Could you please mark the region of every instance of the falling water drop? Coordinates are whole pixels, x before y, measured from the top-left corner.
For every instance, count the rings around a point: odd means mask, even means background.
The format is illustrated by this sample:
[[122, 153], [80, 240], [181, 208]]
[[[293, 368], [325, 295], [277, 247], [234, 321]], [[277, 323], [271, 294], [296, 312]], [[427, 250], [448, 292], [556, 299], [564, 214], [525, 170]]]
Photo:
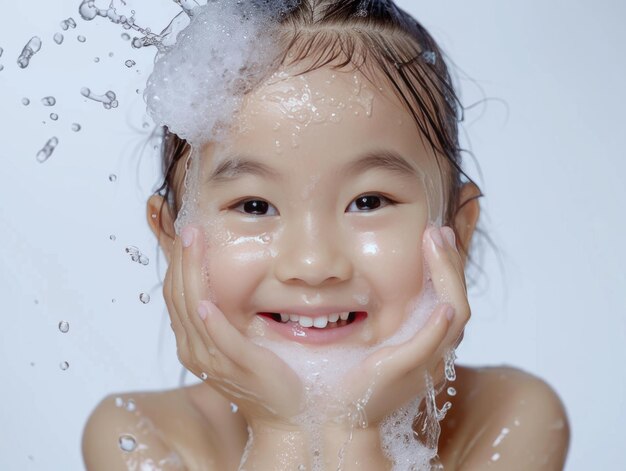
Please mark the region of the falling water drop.
[[1, 63], [0, 66], [0, 71], [4, 70], [4, 67]]
[[150, 295], [146, 293], [140, 293], [139, 297], [140, 301], [144, 304], [146, 304], [150, 302]]
[[2, 47], [0, 47], [0, 57], [2, 57], [3, 51], [4, 51]]
[[69, 331], [69, 322], [65, 321], [60, 321], [58, 325], [59, 332], [66, 333]]
[[457, 392], [455, 388], [453, 387], [449, 387], [447, 390], [447, 394], [450, 396], [455, 396]]
[[116, 236], [112, 234], [112, 235], [109, 236], [109, 238], [111, 241], [115, 241], [116, 240]]
[[96, 58], [95, 56], [93, 60], [94, 62], [95, 63], [99, 63], [100, 59], [100, 58], [96, 56]]
[[54, 150], [58, 144], [58, 139], [55, 137], [51, 137], [46, 143], [42, 149], [37, 153], [36, 158], [38, 162], [42, 163], [46, 161], [52, 154]]
[[45, 106], [53, 106], [56, 104], [56, 100], [55, 97], [51, 96], [46, 96], [41, 99], [41, 103]]
[[200, 374], [200, 378], [204, 381], [205, 379], [206, 381], [208, 377], [207, 373], [203, 372]]
[[126, 407], [125, 407], [127, 411], [132, 412], [136, 410], [136, 404], [134, 400], [133, 399], [129, 399], [126, 404]]
[[114, 174], [110, 174], [108, 178], [110, 182], [115, 182], [117, 180], [117, 176]]
[[97, 95], [92, 92], [89, 88], [83, 87], [80, 92], [83, 96], [94, 101], [101, 102], [105, 109], [117, 108], [119, 103], [116, 99], [116, 95], [113, 91], [109, 90], [103, 95]]
[[126, 41], [130, 40], [130, 35], [127, 33], [122, 33], [121, 36], [122, 39]]
[[82, 43], [84, 43], [86, 41], [86, 37], [82, 35], [78, 35], [77, 38], [78, 41]]
[[128, 434], [124, 434], [119, 437], [119, 445], [120, 449], [126, 452], [131, 452], [135, 450], [137, 445], [136, 440], [132, 435]]
[[62, 30], [67, 31], [69, 27], [70, 28], [76, 28], [76, 23], [74, 19], [70, 17], [65, 20], [60, 21], [60, 26]]
[[40, 50], [42, 43], [40, 38], [36, 36], [33, 36], [24, 47], [20, 55], [17, 60], [17, 62], [20, 68], [26, 68], [29, 64], [32, 57]]
[[444, 363], [444, 368], [445, 378], [449, 381], [455, 381], [456, 379], [455, 365], [454, 364], [456, 357], [455, 351], [452, 349], [446, 353]]
[[81, 125], [77, 123], [73, 123], [71, 126], [72, 131], [77, 132], [81, 130]]
[[60, 369], [64, 371], [68, 369], [69, 367], [69, 363], [66, 361], [64, 361], [60, 363]]
[[30, 104], [30, 100], [28, 98], [24, 97], [25, 98], [22, 98], [21, 102], [24, 106], [28, 106]]
[[237, 413], [238, 409], [238, 405], [232, 402], [230, 404], [230, 409], [232, 414]]
[[63, 43], [64, 39], [64, 38], [63, 34], [57, 32], [57, 33], [54, 34], [53, 39], [55, 43], [59, 45]]
[[126, 60], [125, 63], [126, 67], [131, 68], [136, 64], [136, 62], [132, 60], [128, 59], [130, 60]]
[[58, 120], [58, 114], [55, 113], [51, 113], [50, 115], [50, 119], [54, 121]]

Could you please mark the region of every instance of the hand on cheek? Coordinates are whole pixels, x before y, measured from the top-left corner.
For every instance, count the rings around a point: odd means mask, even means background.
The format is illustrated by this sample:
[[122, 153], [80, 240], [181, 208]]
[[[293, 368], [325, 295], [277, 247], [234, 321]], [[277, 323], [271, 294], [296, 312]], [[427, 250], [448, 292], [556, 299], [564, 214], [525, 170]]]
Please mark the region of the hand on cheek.
[[202, 273], [202, 264], [204, 257], [200, 229], [188, 225], [175, 240], [170, 264], [164, 283], [164, 295], [176, 338], [179, 358], [182, 364], [200, 378], [216, 388], [238, 405], [243, 412], [269, 420], [288, 422], [291, 417], [299, 412], [301, 405], [301, 384], [294, 372], [281, 360], [269, 351], [256, 345], [232, 326], [218, 307], [206, 298]]

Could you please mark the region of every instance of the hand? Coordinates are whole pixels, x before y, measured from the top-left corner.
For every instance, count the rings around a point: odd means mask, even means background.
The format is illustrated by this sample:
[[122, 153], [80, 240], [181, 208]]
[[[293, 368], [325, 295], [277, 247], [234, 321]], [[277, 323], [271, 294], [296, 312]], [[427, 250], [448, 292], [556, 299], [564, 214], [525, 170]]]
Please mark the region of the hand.
[[272, 422], [289, 422], [289, 418], [300, 412], [302, 392], [302, 386], [296, 375], [285, 363], [269, 350], [256, 345], [234, 327], [217, 307], [207, 299], [202, 278], [203, 245], [200, 240], [200, 232], [196, 227], [188, 226], [181, 231], [181, 237], [175, 237], [171, 260], [164, 282], [163, 292], [176, 338], [179, 359], [184, 366], [194, 374], [214, 387], [233, 402], [237, 404], [244, 414]]
[[425, 374], [430, 374], [435, 385], [443, 380], [444, 355], [448, 350], [456, 348], [470, 315], [470, 310], [466, 292], [463, 263], [455, 244], [454, 232], [448, 226], [441, 229], [430, 227], [425, 231], [422, 242], [425, 259], [430, 269], [432, 281], [437, 297], [437, 303], [425, 326], [410, 339], [402, 344], [381, 348], [368, 357], [362, 365], [344, 383], [349, 401], [359, 409], [364, 409], [365, 415], [370, 424], [376, 424], [395, 409], [411, 400], [426, 389]]

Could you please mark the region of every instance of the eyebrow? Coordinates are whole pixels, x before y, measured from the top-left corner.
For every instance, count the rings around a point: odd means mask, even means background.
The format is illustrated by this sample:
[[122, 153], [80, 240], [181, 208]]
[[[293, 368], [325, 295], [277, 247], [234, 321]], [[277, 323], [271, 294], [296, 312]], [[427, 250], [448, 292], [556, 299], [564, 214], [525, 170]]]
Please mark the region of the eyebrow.
[[[408, 161], [395, 151], [387, 150], [374, 150], [366, 153], [345, 165], [338, 173], [344, 177], [361, 174], [371, 170], [383, 170], [405, 176], [417, 177], [419, 173]], [[277, 181], [281, 179], [281, 174], [270, 166], [260, 162], [245, 154], [231, 154], [224, 159], [215, 169], [208, 178], [208, 182], [223, 183], [232, 181], [247, 175], [257, 176]]]
[[271, 167], [263, 163], [259, 162], [244, 154], [231, 154], [224, 159], [212, 172], [208, 179], [209, 182], [218, 183], [225, 183], [242, 177], [246, 175], [251, 175], [276, 180], [280, 180], [280, 174]]
[[410, 176], [415, 177], [419, 176], [419, 172], [408, 161], [395, 151], [381, 149], [368, 152], [360, 157], [349, 163], [345, 166], [341, 172], [344, 176], [364, 173], [370, 170], [383, 170], [395, 173], [404, 176]]

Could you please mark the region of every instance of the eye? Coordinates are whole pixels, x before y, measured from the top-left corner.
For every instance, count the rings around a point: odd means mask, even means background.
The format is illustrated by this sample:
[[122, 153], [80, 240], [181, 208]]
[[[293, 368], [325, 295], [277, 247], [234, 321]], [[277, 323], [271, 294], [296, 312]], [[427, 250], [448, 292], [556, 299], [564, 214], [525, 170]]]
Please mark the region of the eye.
[[258, 216], [274, 216], [279, 214], [276, 208], [265, 200], [257, 199], [249, 199], [241, 202], [234, 206], [233, 209], [246, 214]]
[[367, 212], [375, 210], [386, 206], [390, 204], [394, 204], [394, 202], [388, 198], [384, 196], [376, 194], [370, 194], [368, 195], [363, 195], [358, 197], [350, 204], [346, 210], [346, 212], [356, 209], [357, 212]]

